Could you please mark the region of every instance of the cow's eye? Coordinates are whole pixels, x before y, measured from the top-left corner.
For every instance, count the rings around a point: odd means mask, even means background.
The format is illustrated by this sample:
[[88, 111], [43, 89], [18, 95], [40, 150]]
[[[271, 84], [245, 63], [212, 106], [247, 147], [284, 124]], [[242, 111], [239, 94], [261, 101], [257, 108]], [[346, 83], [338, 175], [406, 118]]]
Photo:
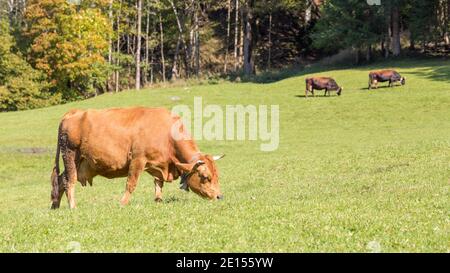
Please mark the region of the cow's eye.
[[209, 176], [199, 173], [200, 178], [201, 182], [202, 183], [206, 183], [211, 181], [211, 178]]

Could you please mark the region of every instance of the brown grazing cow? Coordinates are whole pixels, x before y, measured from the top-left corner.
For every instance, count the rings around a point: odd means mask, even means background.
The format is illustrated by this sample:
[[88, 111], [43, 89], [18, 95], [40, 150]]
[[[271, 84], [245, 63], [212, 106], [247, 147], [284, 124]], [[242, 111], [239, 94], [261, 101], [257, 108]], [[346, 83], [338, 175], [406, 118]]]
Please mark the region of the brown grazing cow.
[[393, 87], [395, 82], [400, 82], [402, 86], [406, 84], [406, 78], [401, 76], [399, 73], [394, 70], [379, 70], [377, 71], [373, 71], [369, 73], [369, 85], [368, 90], [372, 89], [372, 87], [378, 88], [378, 83], [381, 82], [389, 82], [389, 87]]
[[[98, 175], [109, 178], [128, 177], [125, 192], [121, 200], [121, 205], [126, 205], [137, 185], [140, 174], [145, 171], [155, 178], [155, 201], [161, 201], [163, 183], [172, 181], [182, 176], [182, 188], [186, 190], [190, 189], [201, 196], [210, 199], [222, 199], [218, 178], [218, 172], [215, 161], [222, 158], [201, 153], [196, 144], [190, 137], [179, 116], [173, 114], [166, 109], [137, 107], [138, 108], [123, 108], [99, 110], [73, 110], [65, 114], [59, 126], [58, 141], [55, 164], [51, 178], [52, 184], [52, 209], [59, 208], [63, 193], [66, 193], [70, 208], [75, 208], [74, 189], [77, 179], [84, 187], [87, 182], [92, 185], [92, 179]], [[60, 175], [59, 160], [61, 152], [65, 169]]]
[[308, 97], [308, 92], [312, 93], [313, 97], [315, 96], [314, 92], [315, 88], [317, 90], [321, 90], [325, 89], [325, 93], [324, 96], [329, 95], [330, 95], [330, 91], [336, 91], [338, 96], [340, 96], [343, 90], [343, 87], [338, 86], [335, 80], [331, 78], [327, 77], [311, 77], [313, 78], [308, 78], [304, 81], [306, 82], [306, 86], [305, 97]]

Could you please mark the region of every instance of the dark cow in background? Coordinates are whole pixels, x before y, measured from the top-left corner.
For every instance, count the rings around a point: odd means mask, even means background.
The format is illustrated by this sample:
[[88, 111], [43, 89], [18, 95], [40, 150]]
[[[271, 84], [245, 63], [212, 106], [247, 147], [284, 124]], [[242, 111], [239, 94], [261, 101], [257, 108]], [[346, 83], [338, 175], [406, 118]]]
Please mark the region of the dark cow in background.
[[389, 87], [393, 87], [396, 82], [398, 82], [402, 85], [405, 85], [406, 81], [406, 78], [401, 76], [399, 73], [394, 70], [380, 70], [378, 71], [374, 71], [370, 72], [369, 77], [369, 86], [368, 88], [369, 90], [373, 88], [378, 88], [378, 83], [381, 82], [389, 82]]
[[338, 86], [338, 85], [334, 79], [329, 77], [313, 77], [311, 78], [307, 78], [306, 81], [306, 86], [305, 97], [308, 97], [308, 92], [312, 93], [313, 97], [315, 96], [314, 91], [315, 90], [325, 90], [325, 92], [324, 96], [326, 96], [330, 94], [330, 91], [336, 91], [338, 96], [340, 96], [343, 90], [343, 87]]

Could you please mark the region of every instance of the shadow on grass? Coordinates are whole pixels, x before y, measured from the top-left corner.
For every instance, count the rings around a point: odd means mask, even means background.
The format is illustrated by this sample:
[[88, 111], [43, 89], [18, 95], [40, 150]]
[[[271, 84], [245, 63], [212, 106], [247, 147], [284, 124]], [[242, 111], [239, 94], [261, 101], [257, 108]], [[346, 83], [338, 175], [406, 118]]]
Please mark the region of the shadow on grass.
[[313, 99], [320, 98], [324, 99], [325, 98], [340, 97], [336, 95], [332, 96], [334, 95], [331, 96], [319, 95], [314, 96], [314, 97], [310, 95], [309, 94], [307, 98], [305, 95], [295, 95], [295, 97], [300, 98]]
[[247, 76], [239, 75], [241, 76], [236, 75], [232, 77], [232, 81], [237, 79], [239, 77], [241, 82], [248, 83], [268, 84], [280, 81], [286, 79], [294, 77], [298, 77], [311, 74], [321, 73], [332, 70], [338, 70], [349, 69], [355, 66], [350, 65], [332, 66], [325, 66], [317, 64], [312, 64], [314, 65], [301, 66], [273, 71], [263, 72], [257, 75]]
[[401, 85], [397, 85], [393, 87], [391, 87], [387, 85], [381, 85], [383, 86], [379, 86], [376, 88], [369, 89], [368, 87], [361, 88], [358, 90], [365, 91], [373, 91], [387, 89], [393, 89], [397, 88], [402, 87]]
[[182, 200], [176, 197], [172, 196], [170, 197], [164, 198], [162, 202], [166, 204], [179, 202]]
[[450, 61], [445, 61], [448, 63], [447, 64], [440, 66], [436, 66], [424, 67], [414, 72], [408, 72], [404, 74], [408, 75], [412, 75], [428, 79], [435, 81], [440, 81], [449, 82], [450, 84]]
[[[418, 76], [433, 80], [446, 81], [450, 82], [450, 60], [440, 57], [402, 57], [385, 60], [380, 59], [373, 63], [359, 65], [351, 64], [329, 65], [314, 64], [305, 66], [300, 66], [274, 71], [263, 72], [257, 75], [249, 76], [235, 75], [230, 77], [232, 81], [239, 79], [243, 82], [266, 84], [272, 83], [294, 77], [299, 77], [312, 74], [321, 73], [338, 70], [353, 69], [368, 72], [372, 70], [395, 68], [402, 69], [420, 69], [416, 72], [405, 72], [399, 71], [401, 74]], [[332, 77], [334, 75], [328, 75]]]

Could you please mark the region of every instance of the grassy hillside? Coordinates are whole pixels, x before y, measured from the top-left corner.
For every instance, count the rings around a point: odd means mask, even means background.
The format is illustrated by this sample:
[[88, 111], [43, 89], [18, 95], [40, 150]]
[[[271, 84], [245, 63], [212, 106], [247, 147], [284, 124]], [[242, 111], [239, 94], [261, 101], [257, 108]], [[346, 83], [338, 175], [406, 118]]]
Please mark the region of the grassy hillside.
[[[269, 84], [231, 83], [152, 90], [132, 91], [106, 95], [80, 102], [38, 110], [0, 114], [0, 239], [0, 252], [44, 251], [71, 251], [73, 241], [78, 242], [82, 251], [140, 251], [147, 252], [198, 251], [291, 252], [356, 251], [411, 252], [450, 251], [450, 168], [450, 63], [440, 60], [387, 62], [366, 67], [327, 71], [323, 67]], [[50, 173], [53, 165], [58, 123], [62, 115], [71, 108], [100, 108], [138, 105], [171, 107], [176, 104], [193, 105], [193, 96], [203, 96], [203, 104], [254, 104], [280, 105], [280, 147], [274, 152], [266, 153], [259, 151], [259, 141], [199, 141], [201, 151], [214, 154], [225, 153], [226, 157], [219, 162], [222, 190], [225, 196], [224, 202], [210, 202], [178, 189], [178, 183], [166, 184], [163, 190], [165, 201], [159, 204], [153, 202], [153, 181], [149, 175], [143, 175], [129, 206], [123, 208], [118, 204], [125, 186], [125, 179], [108, 180], [98, 177], [94, 179], [94, 186], [83, 188], [78, 184], [76, 189], [77, 209], [70, 211], [64, 196], [61, 210], [50, 211]], [[317, 75], [330, 75], [346, 88], [342, 96], [304, 98], [304, 79], [312, 71]], [[368, 70], [391, 66], [407, 77], [407, 86], [367, 91]], [[180, 96], [180, 101], [172, 101], [173, 96]]]

